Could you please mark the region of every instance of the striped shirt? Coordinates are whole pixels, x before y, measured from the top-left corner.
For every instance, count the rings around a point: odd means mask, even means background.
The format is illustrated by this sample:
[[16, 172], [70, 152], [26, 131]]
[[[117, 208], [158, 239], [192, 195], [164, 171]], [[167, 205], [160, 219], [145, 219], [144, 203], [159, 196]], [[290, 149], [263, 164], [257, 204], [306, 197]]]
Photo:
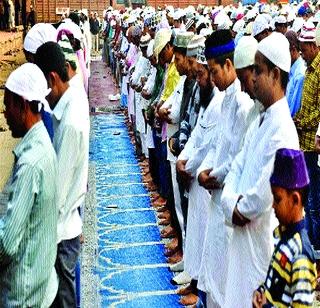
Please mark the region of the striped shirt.
[[314, 254], [304, 224], [304, 220], [299, 222], [286, 228], [283, 227], [275, 229], [274, 234], [276, 245], [267, 274], [265, 282], [258, 290], [265, 293], [268, 302], [263, 308], [272, 307], [312, 307], [317, 275]]
[[297, 129], [299, 135], [300, 147], [303, 151], [315, 151], [315, 137], [318, 125], [320, 121], [320, 56], [320, 52], [315, 58], [311, 64], [307, 69], [303, 88], [301, 108], [300, 111], [296, 114], [295, 119], [299, 121]]
[[[6, 187], [8, 194], [7, 212], [0, 220], [0, 307], [41, 307], [53, 301], [57, 288], [57, 280], [53, 285], [51, 279], [55, 274], [54, 267], [57, 248], [56, 244], [57, 234], [56, 230], [58, 213], [55, 197], [56, 183], [56, 170], [57, 162], [55, 153], [48, 134], [42, 120], [31, 128], [14, 150], [15, 160], [12, 173]], [[47, 288], [53, 292], [51, 299], [47, 298], [48, 294]]]

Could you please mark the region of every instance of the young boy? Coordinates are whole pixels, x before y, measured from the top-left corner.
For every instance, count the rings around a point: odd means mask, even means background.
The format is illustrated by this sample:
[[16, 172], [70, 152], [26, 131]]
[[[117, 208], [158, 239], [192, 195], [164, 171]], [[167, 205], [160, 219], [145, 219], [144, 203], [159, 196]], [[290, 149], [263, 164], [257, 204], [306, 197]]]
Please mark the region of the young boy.
[[314, 254], [304, 225], [303, 210], [308, 194], [309, 179], [303, 152], [299, 150], [286, 149], [282, 148], [277, 151], [275, 161], [273, 173], [270, 180], [274, 199], [273, 203], [273, 207], [280, 224], [274, 231], [274, 236], [276, 240], [276, 246], [270, 263], [265, 282], [253, 293], [253, 307], [312, 307], [314, 293], [317, 275], [316, 271]]

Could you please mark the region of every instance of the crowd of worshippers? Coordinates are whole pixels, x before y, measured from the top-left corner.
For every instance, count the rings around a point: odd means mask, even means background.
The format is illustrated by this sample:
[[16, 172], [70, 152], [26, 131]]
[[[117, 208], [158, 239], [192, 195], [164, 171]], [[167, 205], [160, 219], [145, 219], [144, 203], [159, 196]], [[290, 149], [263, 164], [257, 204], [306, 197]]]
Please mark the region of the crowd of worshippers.
[[[120, 86], [120, 105], [128, 116], [128, 127], [152, 197], [152, 206], [156, 209], [162, 226], [161, 237], [170, 239], [165, 250], [171, 270], [177, 272], [172, 283], [188, 285], [178, 290], [183, 305], [197, 304], [206, 307], [312, 307], [317, 283], [317, 266], [320, 247], [319, 168], [318, 164], [320, 108], [319, 104], [320, 40], [317, 6], [307, 3], [281, 6], [262, 4], [252, 6], [174, 9], [170, 6], [158, 11], [153, 8], [117, 11], [110, 9], [106, 10], [103, 28], [104, 34], [103, 59], [110, 65], [116, 85]], [[91, 35], [88, 15], [76, 12], [57, 24], [36, 24], [27, 34], [24, 41], [24, 52], [28, 62], [12, 72], [5, 84], [4, 114], [13, 136], [21, 139], [15, 148], [12, 174], [2, 193], [1, 200], [6, 206], [5, 214], [0, 218], [0, 307], [76, 307], [79, 288], [75, 287], [79, 274], [77, 268], [82, 230], [81, 211], [87, 189], [89, 134], [88, 78], [90, 74]]]
[[27, 32], [23, 45], [26, 62], [11, 73], [5, 84], [4, 103], [4, 115], [14, 138], [21, 138], [13, 151], [14, 163], [11, 175], [1, 194], [1, 213], [5, 213], [0, 218], [0, 307], [79, 307], [80, 291], [80, 267], [78, 259], [83, 239], [82, 232], [82, 210], [87, 190], [90, 120], [87, 92], [90, 72], [90, 51], [88, 42], [91, 42], [89, 22], [77, 14], [70, 14], [69, 18], [56, 24], [38, 23]]
[[27, 6], [26, 0], [0, 0], [0, 30], [5, 30], [14, 31], [17, 26], [22, 25], [25, 31], [30, 25], [31, 27], [35, 24], [36, 18], [36, 14], [32, 5], [28, 9]]
[[120, 99], [120, 106], [125, 110], [130, 134], [143, 170], [144, 180], [151, 191], [152, 205], [156, 210], [161, 226], [161, 237], [170, 239], [166, 245], [165, 254], [172, 271], [177, 272], [172, 281], [176, 284], [188, 284], [176, 292], [183, 296], [179, 301], [184, 305], [202, 304], [206, 307], [311, 307], [317, 285], [317, 266], [320, 255], [320, 169], [318, 160], [320, 133], [318, 129], [320, 118], [320, 36], [318, 4], [304, 2], [300, 4], [277, 5], [261, 4], [245, 6], [205, 7], [178, 9], [168, 6], [161, 10], [152, 8], [119, 11], [110, 9], [105, 13], [104, 43], [102, 54], [103, 60], [109, 65], [120, 92], [109, 99]]

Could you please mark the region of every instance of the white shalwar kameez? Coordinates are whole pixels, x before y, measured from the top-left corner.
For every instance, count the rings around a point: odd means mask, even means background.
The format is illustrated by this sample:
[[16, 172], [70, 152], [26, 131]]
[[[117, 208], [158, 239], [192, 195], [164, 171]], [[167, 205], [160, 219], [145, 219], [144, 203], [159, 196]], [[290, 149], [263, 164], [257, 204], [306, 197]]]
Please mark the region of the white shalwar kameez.
[[[135, 107], [135, 111], [134, 109], [135, 114], [136, 128], [140, 135], [142, 146], [142, 150], [145, 155], [148, 156], [148, 149], [146, 145], [146, 124], [143, 115], [142, 110], [145, 105], [145, 99], [141, 96], [141, 92], [134, 91]], [[145, 77], [147, 78], [150, 72], [151, 64], [149, 60], [143, 56], [140, 51], [138, 59], [135, 65], [135, 69], [133, 73], [132, 72], [131, 83], [134, 86], [141, 86], [141, 78]]]
[[[291, 118], [287, 101], [285, 97], [266, 109], [261, 126], [259, 117], [252, 125], [249, 130], [242, 150], [233, 162], [231, 170], [225, 180], [225, 184], [221, 200], [221, 205], [225, 214], [226, 222], [232, 226], [232, 215], [236, 204], [240, 213], [251, 221], [243, 227], [233, 225], [233, 231], [229, 248], [226, 294], [224, 307], [229, 308], [235, 307], [244, 308], [252, 307], [252, 296], [254, 291], [266, 277], [269, 262], [270, 262], [273, 249], [272, 231], [276, 224], [272, 209], [273, 198], [269, 181], [272, 173], [276, 150], [282, 148], [299, 149], [299, 142], [295, 126]], [[237, 202], [241, 194], [243, 198]]]
[[[216, 143], [216, 149], [211, 148], [202, 164], [198, 170], [198, 174], [204, 170], [212, 168], [213, 170], [210, 175], [215, 176], [220, 184], [222, 184], [231, 166], [233, 160], [236, 154], [240, 152], [247, 129], [252, 119], [251, 115], [254, 108], [254, 102], [246, 93], [242, 92], [239, 80], [237, 79], [226, 89], [224, 98], [221, 108], [221, 119], [219, 124], [217, 140], [213, 141]], [[231, 235], [231, 229], [225, 225], [225, 218], [220, 204], [220, 200], [222, 189], [216, 189], [212, 192], [209, 210], [207, 228], [198, 282], [198, 288], [206, 293], [214, 307], [223, 307], [225, 291], [227, 267], [227, 260], [226, 258], [229, 240]]]
[[187, 160], [185, 168], [194, 178], [191, 183], [189, 191], [186, 239], [184, 254], [184, 269], [194, 280], [198, 280], [199, 273], [203, 249], [205, 232], [207, 227], [208, 211], [210, 196], [209, 192], [199, 185], [196, 176], [196, 172], [202, 161], [205, 157], [209, 149], [209, 144], [216, 139], [216, 129], [221, 116], [221, 104], [225, 93], [220, 91], [215, 87], [213, 97], [206, 109], [201, 107], [196, 125], [182, 152], [181, 152], [177, 160]]
[[177, 132], [179, 128], [178, 124], [180, 113], [181, 103], [183, 95], [184, 84], [187, 77], [184, 75], [180, 77], [180, 78], [173, 92], [160, 108], [169, 108], [170, 112], [169, 117], [172, 123], [168, 123], [167, 134], [167, 158], [170, 163], [173, 188], [175, 206], [176, 212], [180, 227], [182, 231], [183, 235], [184, 240], [184, 222], [181, 205], [181, 201], [179, 187], [177, 182], [176, 165], [176, 158], [171, 152], [168, 145], [169, 139], [173, 134]]
[[[157, 69], [153, 66], [151, 66], [150, 71], [150, 75], [149, 73], [148, 79], [145, 84], [143, 88], [144, 91], [149, 95], [151, 95], [154, 88], [157, 71]], [[146, 145], [149, 150], [149, 148], [151, 149], [155, 148], [154, 143], [151, 125], [147, 124], [146, 144]], [[145, 100], [144, 103], [144, 109], [146, 110], [150, 102], [150, 100]]]

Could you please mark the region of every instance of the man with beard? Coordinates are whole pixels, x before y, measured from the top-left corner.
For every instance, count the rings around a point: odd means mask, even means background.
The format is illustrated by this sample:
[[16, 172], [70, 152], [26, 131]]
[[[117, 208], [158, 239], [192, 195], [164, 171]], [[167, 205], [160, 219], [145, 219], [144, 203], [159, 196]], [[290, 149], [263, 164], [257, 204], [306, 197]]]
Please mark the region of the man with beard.
[[[197, 292], [197, 281], [201, 263], [204, 239], [206, 228], [210, 195], [206, 190], [199, 185], [196, 179], [196, 172], [202, 161], [206, 156], [211, 140], [216, 138], [216, 128], [220, 114], [221, 104], [224, 94], [220, 92], [211, 80], [209, 71], [204, 52], [204, 39], [203, 44], [198, 48], [196, 78], [200, 89], [200, 109], [196, 124], [183, 150], [179, 156], [177, 163], [177, 171], [188, 189], [189, 195], [186, 235], [186, 240], [184, 258], [185, 271], [191, 276], [192, 280], [188, 286], [179, 290], [177, 294], [186, 295], [180, 302], [184, 305], [193, 305], [198, 301]], [[207, 100], [212, 98], [208, 106]]]
[[254, 105], [252, 99], [245, 93], [241, 91], [241, 87], [233, 62], [235, 46], [231, 33], [227, 30], [218, 30], [211, 35], [206, 41], [205, 53], [209, 68], [214, 82], [220, 91], [225, 91], [225, 95], [221, 106], [221, 116], [217, 130], [217, 136], [208, 153], [198, 170], [198, 180], [200, 185], [211, 192], [211, 200], [209, 206], [208, 220], [200, 271], [199, 274], [198, 287], [201, 291], [206, 292], [207, 296], [205, 300], [210, 307], [224, 307], [225, 288], [226, 284], [227, 262], [226, 258], [231, 229], [226, 226], [220, 200], [222, 192], [223, 182], [230, 169], [233, 159], [241, 149], [244, 137], [249, 125], [249, 115]]

